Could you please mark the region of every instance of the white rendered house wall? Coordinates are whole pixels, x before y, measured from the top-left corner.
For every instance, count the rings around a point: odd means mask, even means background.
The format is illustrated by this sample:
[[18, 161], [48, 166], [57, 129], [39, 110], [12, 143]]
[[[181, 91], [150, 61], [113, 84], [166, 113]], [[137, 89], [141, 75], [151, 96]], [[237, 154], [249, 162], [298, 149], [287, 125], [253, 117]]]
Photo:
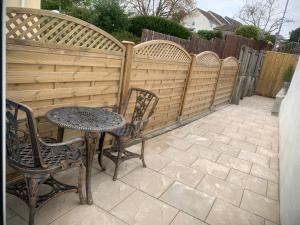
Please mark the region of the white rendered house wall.
[[201, 12], [197, 11], [194, 11], [192, 15], [188, 16], [183, 20], [182, 25], [189, 29], [190, 29], [196, 32], [199, 30], [214, 30], [212, 29], [216, 26], [210, 22]]

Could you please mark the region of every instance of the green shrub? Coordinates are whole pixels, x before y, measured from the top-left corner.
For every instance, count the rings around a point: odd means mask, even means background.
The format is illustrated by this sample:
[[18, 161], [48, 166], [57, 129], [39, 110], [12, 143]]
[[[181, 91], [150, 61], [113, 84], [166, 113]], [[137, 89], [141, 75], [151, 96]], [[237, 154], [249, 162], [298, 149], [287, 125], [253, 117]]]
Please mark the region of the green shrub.
[[295, 70], [293, 65], [291, 63], [288, 68], [284, 73], [283, 76], [283, 80], [286, 82], [291, 82], [294, 72], [294, 70]]
[[204, 30], [199, 30], [197, 33], [200, 37], [208, 40], [215, 38], [221, 38], [222, 40], [223, 36], [222, 32], [218, 31]]
[[162, 33], [169, 35], [170, 35], [185, 39], [191, 36], [191, 32], [187, 29], [181, 25], [174, 21], [165, 19], [160, 17], [150, 16], [137, 16], [130, 19], [129, 26], [128, 30], [134, 34], [135, 35], [140, 37], [142, 33], [142, 29], [147, 29]]
[[239, 27], [235, 30], [235, 33], [238, 35], [240, 35], [244, 37], [257, 40], [260, 34], [260, 29], [258, 27], [251, 25], [243, 25]]
[[135, 43], [136, 44], [140, 43], [140, 37], [138, 37], [127, 31], [121, 31], [117, 32], [113, 32], [112, 35], [113, 36], [117, 39], [122, 42], [123, 41], [131, 41]]
[[265, 33], [264, 36], [264, 40], [267, 42], [272, 42], [270, 43], [275, 44], [276, 38], [276, 36], [269, 33]]

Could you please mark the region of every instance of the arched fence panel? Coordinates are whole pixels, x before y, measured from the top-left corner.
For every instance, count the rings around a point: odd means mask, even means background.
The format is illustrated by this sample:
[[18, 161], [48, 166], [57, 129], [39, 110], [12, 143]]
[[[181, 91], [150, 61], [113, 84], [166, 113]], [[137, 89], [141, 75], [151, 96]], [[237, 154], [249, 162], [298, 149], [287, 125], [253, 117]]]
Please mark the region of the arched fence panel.
[[[107, 33], [92, 25], [75, 18], [57, 13], [41, 10], [21, 8], [7, 8], [6, 27], [7, 49], [7, 96], [10, 98], [28, 105], [32, 108], [39, 121], [39, 128], [41, 135], [55, 135], [56, 127], [47, 122], [43, 117], [48, 110], [63, 106], [79, 105], [84, 106], [92, 106], [115, 105], [119, 103], [121, 82], [125, 51], [125, 46]], [[75, 132], [69, 132], [70, 136]]]
[[210, 51], [206, 51], [196, 55], [194, 59], [192, 65], [188, 82], [186, 87], [186, 91], [185, 98], [183, 104], [182, 114], [183, 118], [187, 118], [202, 114], [209, 111], [213, 100], [214, 94], [216, 87], [218, 77], [220, 70], [221, 61], [216, 53]]
[[179, 116], [185, 84], [191, 60], [190, 55], [180, 46], [170, 41], [154, 40], [156, 41], [151, 41], [140, 44], [134, 47], [133, 52], [133, 59], [131, 69], [130, 82], [130, 86], [143, 88], [151, 90], [160, 96], [160, 100], [153, 120], [149, 123], [148, 130], [158, 129], [175, 123]]
[[235, 85], [238, 73], [239, 68], [239, 64], [236, 58], [232, 57], [228, 57], [222, 61], [222, 63], [219, 77], [215, 96], [213, 106], [218, 106], [230, 103], [232, 95]]

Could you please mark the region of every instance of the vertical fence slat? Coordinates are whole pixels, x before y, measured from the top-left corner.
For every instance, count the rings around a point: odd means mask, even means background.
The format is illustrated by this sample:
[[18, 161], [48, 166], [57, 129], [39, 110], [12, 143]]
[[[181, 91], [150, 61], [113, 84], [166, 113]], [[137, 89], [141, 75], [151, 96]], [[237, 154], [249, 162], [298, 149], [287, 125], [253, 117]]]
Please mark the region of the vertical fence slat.
[[193, 71], [194, 63], [195, 63], [196, 55], [194, 54], [190, 56], [192, 57], [191, 61], [187, 75], [184, 87], [183, 92], [181, 103], [179, 115], [180, 118], [182, 115], [184, 106], [186, 98], [186, 94], [188, 87], [191, 77], [191, 75]]
[[120, 108], [123, 101], [126, 97], [128, 92], [131, 75], [131, 69], [134, 51], [134, 42], [125, 41], [121, 42], [125, 45], [125, 58], [124, 62], [123, 75], [121, 85], [121, 96], [119, 104], [120, 104]]
[[222, 59], [220, 65], [219, 70], [217, 76], [217, 78], [214, 89], [213, 96], [211, 101], [210, 108], [212, 111], [215, 101], [216, 95], [219, 82], [220, 74], [223, 62], [223, 61]]

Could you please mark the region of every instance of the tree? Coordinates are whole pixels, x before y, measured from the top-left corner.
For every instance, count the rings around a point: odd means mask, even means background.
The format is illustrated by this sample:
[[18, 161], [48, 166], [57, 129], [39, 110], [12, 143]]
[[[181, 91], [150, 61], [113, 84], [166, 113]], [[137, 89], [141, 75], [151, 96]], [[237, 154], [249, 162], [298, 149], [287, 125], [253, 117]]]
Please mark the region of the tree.
[[300, 27], [294, 30], [290, 33], [290, 37], [289, 41], [292, 42], [299, 42], [300, 38]]
[[[275, 31], [278, 30], [280, 24], [282, 20], [282, 13], [281, 8], [278, 4], [278, 0], [245, 0], [245, 3], [240, 10], [237, 16], [240, 20], [249, 25], [253, 25], [259, 28], [265, 32], [266, 32], [270, 33]], [[283, 22], [284, 23], [291, 22], [292, 20], [285, 18], [284, 17]]]
[[41, 3], [41, 7], [42, 9], [51, 10], [58, 10], [62, 12], [74, 7], [80, 7], [85, 8], [91, 5], [91, 4], [93, 0], [42, 0]]
[[103, 29], [108, 32], [113, 32], [117, 31], [126, 30], [126, 29], [128, 25], [128, 18], [124, 11], [119, 4], [119, 0], [96, 0], [93, 6], [94, 7], [94, 11], [93, 12], [96, 16], [95, 25]]
[[124, 12], [123, 8], [119, 5], [119, 0], [42, 0], [42, 8], [49, 10], [58, 10], [62, 13], [81, 19], [95, 25], [108, 32], [113, 32], [126, 30], [128, 23], [128, 16]]
[[153, 16], [157, 16], [167, 18], [172, 18], [174, 15], [175, 19], [178, 15], [178, 14], [183, 15], [183, 12], [187, 13], [191, 11], [195, 6], [195, 0], [122, 0], [122, 4], [127, 10], [132, 11], [140, 15]]

